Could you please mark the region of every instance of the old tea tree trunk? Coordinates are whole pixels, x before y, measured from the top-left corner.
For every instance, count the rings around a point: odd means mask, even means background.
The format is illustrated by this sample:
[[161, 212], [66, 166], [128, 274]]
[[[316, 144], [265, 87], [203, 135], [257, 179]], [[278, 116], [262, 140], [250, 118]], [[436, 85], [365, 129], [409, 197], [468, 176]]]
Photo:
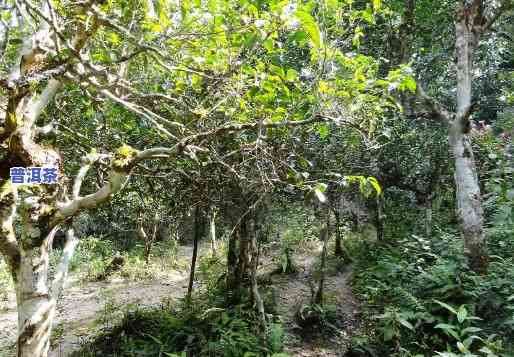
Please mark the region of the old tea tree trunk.
[[457, 65], [457, 113], [451, 113], [437, 101], [427, 95], [421, 86], [417, 86], [417, 94], [449, 126], [449, 141], [451, 153], [454, 159], [457, 212], [461, 233], [464, 241], [465, 251], [471, 268], [478, 273], [486, 273], [488, 264], [487, 242], [483, 226], [484, 222], [480, 188], [469, 134], [470, 122], [470, 117], [473, 111], [472, 99], [472, 90], [473, 56], [481, 36], [488, 31], [497, 18], [506, 10], [512, 7], [511, 0], [501, 1], [493, 4], [479, 0], [471, 1], [458, 1], [457, 12], [455, 21]]
[[475, 24], [481, 24], [482, 4], [476, 4], [475, 6], [469, 7], [462, 5], [458, 12], [455, 26], [456, 32], [457, 72], [457, 111], [454, 119], [450, 126], [449, 141], [455, 162], [455, 178], [457, 205], [459, 222], [464, 239], [465, 248], [471, 268], [478, 272], [486, 272], [488, 258], [486, 246], [486, 239], [483, 228], [483, 213], [480, 188], [469, 134], [469, 117], [471, 110], [473, 54], [478, 42], [480, 32], [475, 28]]
[[[62, 175], [63, 165], [61, 154], [51, 146], [40, 144], [42, 136], [52, 131], [53, 125], [37, 125], [41, 114], [61, 88], [63, 78], [73, 70], [85, 69], [78, 62], [83, 49], [99, 27], [98, 16], [90, 10], [101, 2], [94, 0], [70, 4], [70, 11], [75, 16], [62, 23], [67, 26], [66, 33], [74, 34], [72, 38], [57, 45], [56, 35], [50, 21], [41, 20], [40, 25], [32, 24], [36, 29], [32, 35], [27, 37], [20, 49], [17, 59], [11, 71], [0, 79], [0, 86], [7, 97], [0, 107], [0, 253], [6, 260], [15, 285], [18, 317], [17, 357], [46, 357], [49, 350], [53, 318], [56, 311], [56, 303], [65, 283], [69, 262], [77, 242], [71, 227], [71, 218], [83, 209], [90, 209], [107, 200], [125, 184], [132, 168], [140, 160], [151, 159], [155, 156], [174, 156], [179, 146], [172, 148], [158, 148], [140, 152], [124, 146], [114, 155], [102, 155], [93, 153], [85, 157], [82, 166], [76, 176], [70, 194], [66, 190], [66, 181]], [[10, 178], [10, 169], [15, 167], [53, 167], [57, 169], [58, 179], [56, 184], [14, 184]], [[92, 164], [99, 159], [111, 159], [110, 177], [98, 191], [84, 196], [80, 195], [82, 182]], [[66, 243], [54, 276], [49, 276], [49, 256], [55, 234], [61, 228], [66, 228]], [[52, 18], [50, 2], [43, 2], [40, 8], [32, 8], [43, 20]], [[70, 57], [63, 57], [57, 62], [52, 61], [53, 54], [65, 48]], [[188, 146], [180, 143], [181, 150]]]
[[[77, 181], [74, 197], [71, 201], [63, 192], [63, 180], [54, 185], [33, 184], [20, 186], [13, 184], [10, 179], [10, 169], [14, 167], [39, 167], [50, 166], [62, 171], [62, 159], [59, 153], [51, 147], [38, 144], [38, 139], [49, 129], [35, 125], [39, 117], [61, 86], [61, 82], [56, 78], [64, 73], [67, 65], [66, 60], [60, 63], [50, 63], [48, 54], [55, 50], [50, 23], [42, 22], [32, 36], [27, 37], [19, 52], [17, 61], [9, 74], [0, 79], [0, 84], [8, 95], [0, 114], [0, 216], [1, 225], [0, 236], [0, 252], [7, 261], [15, 285], [18, 314], [17, 356], [22, 357], [44, 357], [48, 353], [51, 329], [57, 299], [62, 290], [67, 273], [68, 263], [76, 244], [72, 228], [67, 229], [65, 247], [56, 273], [50, 282], [49, 275], [49, 254], [56, 231], [84, 205], [94, 205], [96, 198], [89, 202], [78, 196], [81, 179]], [[75, 36], [70, 44], [78, 54], [97, 27], [93, 18], [88, 31], [80, 20], [69, 24], [75, 29]], [[40, 9], [42, 16], [50, 16], [49, 2]], [[86, 13], [87, 9], [83, 3], [74, 9], [78, 15]], [[38, 93], [36, 83], [42, 85], [43, 90]], [[76, 206], [70, 207], [70, 202]]]

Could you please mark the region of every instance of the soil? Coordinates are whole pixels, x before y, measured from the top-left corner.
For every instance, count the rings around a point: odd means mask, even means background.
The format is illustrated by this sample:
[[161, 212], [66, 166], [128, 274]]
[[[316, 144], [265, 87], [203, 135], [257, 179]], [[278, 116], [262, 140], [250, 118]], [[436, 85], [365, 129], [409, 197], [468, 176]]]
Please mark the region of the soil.
[[[329, 328], [320, 328], [314, 325], [312, 330], [302, 328], [297, 324], [296, 315], [301, 306], [310, 303], [311, 295], [311, 283], [316, 290], [317, 284], [313, 276], [316, 271], [316, 259], [321, 253], [321, 242], [312, 242], [294, 253], [293, 257], [296, 273], [285, 275], [272, 274], [272, 283], [278, 294], [277, 312], [282, 316], [282, 320], [287, 334], [285, 351], [292, 356], [307, 357], [329, 357], [344, 356], [348, 350], [351, 336], [360, 328], [359, 313], [360, 315], [359, 303], [352, 291], [350, 284], [352, 273], [351, 266], [346, 266], [338, 271], [329, 260], [327, 267], [324, 287], [326, 304], [335, 309], [335, 319]], [[326, 332], [321, 335], [320, 330]], [[327, 330], [331, 331], [328, 335]]]

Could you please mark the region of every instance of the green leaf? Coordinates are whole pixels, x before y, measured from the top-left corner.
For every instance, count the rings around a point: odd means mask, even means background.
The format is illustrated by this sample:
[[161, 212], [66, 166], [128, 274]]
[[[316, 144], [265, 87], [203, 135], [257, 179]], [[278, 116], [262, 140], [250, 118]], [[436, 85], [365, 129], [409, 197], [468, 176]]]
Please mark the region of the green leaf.
[[263, 42], [263, 46], [268, 52], [272, 52], [274, 48], [274, 45], [272, 40], [270, 39], [268, 39]]
[[445, 303], [438, 300], [434, 300], [435, 302], [448, 310], [454, 314], [457, 315], [457, 311], [451, 306]]
[[322, 124], [317, 126], [317, 132], [321, 139], [324, 139], [329, 135], [330, 131], [330, 130], [328, 126], [324, 124]]
[[372, 14], [371, 9], [367, 9], [367, 10], [361, 12], [361, 15], [364, 20], [369, 23], [372, 24], [374, 21], [373, 12]]
[[317, 187], [314, 190], [314, 192], [317, 198], [321, 203], [325, 203], [327, 199], [324, 193]]
[[465, 321], [468, 314], [468, 313], [464, 305], [461, 305], [457, 313], [457, 318], [459, 322], [459, 323], [463, 323]]
[[379, 197], [382, 193], [382, 189], [378, 181], [375, 177], [368, 177], [368, 182], [370, 183], [377, 193], [377, 194]]
[[481, 328], [470, 326], [472, 327], [468, 327], [462, 330], [461, 333], [464, 334], [470, 333], [474, 333], [482, 331], [482, 329]]
[[452, 336], [456, 339], [459, 340], [459, 336], [458, 334], [455, 330], [456, 327], [452, 325], [448, 324], [441, 323], [435, 326], [435, 328], [437, 328], [441, 329], [446, 333]]
[[469, 348], [474, 340], [483, 340], [479, 336], [473, 335], [464, 340], [463, 343], [467, 348]]
[[411, 76], [405, 76], [402, 81], [399, 89], [408, 90], [415, 93], [417, 86], [415, 79]]
[[155, 337], [150, 334], [146, 333], [143, 334], [149, 337], [155, 342], [159, 345], [162, 345], [163, 344], [161, 340]]
[[414, 327], [411, 323], [404, 319], [399, 318], [401, 319], [397, 320], [399, 321], [399, 323], [405, 327], [406, 327], [411, 330], [414, 331]]
[[385, 342], [392, 340], [392, 339], [394, 336], [394, 330], [391, 328], [387, 328], [384, 332], [384, 341], [387, 341]]
[[119, 45], [121, 41], [119, 35], [116, 33], [112, 32], [107, 35], [107, 37], [108, 41], [113, 44], [115, 45]]
[[487, 347], [483, 347], [478, 351], [486, 354], [488, 355], [486, 356], [496, 356], [492, 350], [491, 350]]
[[444, 330], [446, 331], [451, 329], [455, 329], [456, 327], [456, 326], [444, 323], [440, 323], [435, 326], [435, 328]]
[[286, 80], [290, 82], [294, 82], [298, 77], [298, 74], [296, 70], [292, 69], [287, 69], [286, 74]]
[[464, 345], [462, 342], [457, 342], [457, 347], [461, 353], [469, 353], [469, 351]]
[[326, 192], [327, 186], [328, 188], [327, 184], [322, 183], [318, 183], [316, 187], [320, 192]]
[[301, 24], [303, 28], [308, 34], [315, 48], [320, 48], [322, 43], [320, 31], [318, 25], [313, 17], [308, 13], [304, 11], [298, 10], [295, 14]]

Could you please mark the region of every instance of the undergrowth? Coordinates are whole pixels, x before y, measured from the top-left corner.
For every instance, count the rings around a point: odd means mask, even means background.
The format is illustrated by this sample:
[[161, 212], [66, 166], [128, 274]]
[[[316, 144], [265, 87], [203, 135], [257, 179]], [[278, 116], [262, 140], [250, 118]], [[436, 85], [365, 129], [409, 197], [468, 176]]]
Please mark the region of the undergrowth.
[[103, 356], [107, 357], [112, 356], [213, 356], [234, 357], [271, 356], [275, 357], [286, 356], [282, 353], [284, 332], [280, 323], [274, 322], [268, 325], [265, 341], [259, 337], [257, 317], [250, 303], [243, 303], [232, 308], [218, 307], [210, 305], [206, 299], [196, 297], [190, 304], [183, 300], [175, 306], [164, 306], [152, 309], [135, 309], [126, 313], [120, 324], [109, 329], [84, 345], [80, 351], [73, 353], [73, 357]]
[[462, 241], [455, 234], [441, 233], [430, 241], [417, 236], [412, 236], [392, 246], [381, 245], [360, 251], [361, 256], [355, 267], [354, 289], [364, 304], [364, 311], [368, 328], [353, 341], [354, 355], [371, 356], [490, 356], [514, 356], [514, 284], [514, 261], [493, 239], [489, 242], [492, 253], [488, 275], [478, 275], [468, 268], [463, 252]]
[[[108, 239], [101, 237], [93, 237], [91, 236], [81, 239], [70, 265], [70, 270], [79, 272], [82, 280], [87, 281], [94, 281], [107, 275], [118, 276], [126, 280], [137, 280], [154, 279], [166, 275], [166, 272], [177, 267], [176, 253], [177, 251], [177, 244], [174, 240], [170, 240], [162, 242], [157, 242], [152, 246], [151, 257], [148, 264], [144, 258], [144, 248], [141, 244], [137, 244], [128, 250], [120, 251], [114, 242]], [[123, 262], [119, 269], [109, 274], [105, 274], [114, 257], [120, 257]]]
[[282, 352], [284, 343], [285, 333], [280, 322], [268, 313], [268, 324], [264, 335], [259, 329], [258, 317], [252, 302], [247, 295], [243, 295], [242, 302], [234, 306], [226, 306], [224, 295], [224, 278], [225, 264], [223, 251], [225, 247], [221, 245], [217, 255], [203, 257], [199, 260], [198, 269], [199, 286], [189, 302], [185, 297], [177, 302], [167, 301], [158, 307], [141, 309], [137, 307], [133, 307], [126, 311], [120, 323], [112, 326], [108, 317], [103, 320], [105, 325], [100, 334], [84, 344], [80, 351], [75, 352], [72, 356], [77, 357], [102, 356], [108, 357], [151, 356], [185, 356], [256, 357], [261, 356], [288, 357]]

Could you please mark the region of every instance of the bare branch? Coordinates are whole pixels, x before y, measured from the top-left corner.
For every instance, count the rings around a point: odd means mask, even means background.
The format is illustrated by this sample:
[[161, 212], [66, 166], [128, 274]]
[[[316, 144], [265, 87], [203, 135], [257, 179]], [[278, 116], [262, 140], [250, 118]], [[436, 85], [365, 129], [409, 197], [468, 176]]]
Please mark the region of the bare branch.
[[51, 79], [41, 94], [36, 93], [32, 95], [30, 101], [27, 105], [27, 108], [24, 114], [25, 121], [24, 125], [29, 128], [33, 126], [43, 111], [47, 106], [53, 98], [61, 86], [61, 82], [55, 79]]
[[297, 121], [284, 121], [268, 123], [260, 123], [260, 122], [240, 124], [231, 124], [216, 128], [211, 130], [186, 137], [177, 144], [179, 151], [187, 145], [204, 139], [209, 137], [216, 136], [228, 133], [259, 129], [259, 127], [266, 128], [295, 127], [326, 121], [325, 117], [317, 114], [312, 117], [313, 118]]
[[73, 200], [58, 204], [58, 210], [51, 221], [51, 225], [55, 225], [74, 215], [84, 209], [91, 209], [108, 200], [116, 193], [121, 190], [127, 181], [129, 176], [128, 172], [112, 170], [108, 180], [99, 190], [91, 194], [73, 199]]
[[418, 83], [416, 87], [416, 94], [418, 98], [425, 104], [429, 106], [429, 107], [433, 112], [435, 114], [440, 118], [446, 123], [449, 124], [451, 121], [451, 115], [449, 111], [441, 104], [436, 100], [428, 95], [424, 90], [422, 86]]
[[51, 122], [47, 124], [47, 125], [39, 127], [36, 128], [36, 135], [46, 136], [47, 135], [54, 133], [56, 133], [56, 124], [55, 122]]
[[[135, 152], [133, 156], [122, 158], [124, 161], [121, 167], [119, 160], [114, 157], [111, 161], [111, 170], [108, 181], [97, 191], [83, 197], [76, 196], [73, 200], [59, 203], [57, 212], [51, 221], [51, 225], [56, 225], [67, 218], [76, 214], [81, 210], [86, 209], [91, 209], [108, 200], [116, 193], [122, 189], [126, 183], [130, 175], [132, 168], [140, 162], [144, 160], [164, 158], [169, 159], [188, 152], [205, 150], [191, 144], [210, 137], [238, 131], [259, 129], [259, 127], [266, 128], [293, 127], [319, 122], [324, 120], [319, 114], [310, 119], [299, 121], [285, 121], [273, 123], [264, 123], [232, 124], [213, 129], [209, 131], [186, 137], [170, 148], [161, 147]], [[77, 192], [76, 188], [73, 192]]]
[[87, 173], [93, 164], [99, 160], [109, 158], [109, 155], [104, 154], [90, 153], [83, 158], [83, 164], [80, 169], [74, 181], [72, 195], [73, 199], [78, 199], [80, 196], [80, 192], [83, 181]]
[[65, 235], [66, 239], [62, 255], [53, 280], [52, 285], [51, 292], [51, 296], [53, 300], [57, 300], [62, 291], [67, 277], [70, 260], [74, 253], [78, 240], [75, 235], [74, 229], [70, 226], [66, 231]]
[[156, 121], [155, 117], [164, 122], [168, 124], [177, 124], [174, 122], [172, 122], [160, 116], [145, 108], [129, 102], [122, 99], [118, 97], [108, 90], [106, 89], [101, 89], [100, 92], [108, 98], [112, 100], [121, 105], [127, 109], [145, 118], [154, 124], [157, 129], [161, 132], [172, 139], [177, 137], [170, 132], [159, 123]]

